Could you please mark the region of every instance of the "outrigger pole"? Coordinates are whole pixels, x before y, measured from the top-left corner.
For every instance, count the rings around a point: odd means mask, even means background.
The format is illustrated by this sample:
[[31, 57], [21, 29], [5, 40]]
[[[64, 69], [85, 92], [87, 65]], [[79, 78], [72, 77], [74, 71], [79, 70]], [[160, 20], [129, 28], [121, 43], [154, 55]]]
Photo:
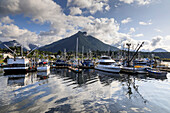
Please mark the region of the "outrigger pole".
[[12, 53], [13, 51], [13, 54], [17, 55], [16, 52], [11, 49], [5, 44], [3, 45], [8, 48]]
[[29, 52], [26, 56], [27, 56], [31, 53], [36, 49], [39, 47], [35, 47], [34, 49]]

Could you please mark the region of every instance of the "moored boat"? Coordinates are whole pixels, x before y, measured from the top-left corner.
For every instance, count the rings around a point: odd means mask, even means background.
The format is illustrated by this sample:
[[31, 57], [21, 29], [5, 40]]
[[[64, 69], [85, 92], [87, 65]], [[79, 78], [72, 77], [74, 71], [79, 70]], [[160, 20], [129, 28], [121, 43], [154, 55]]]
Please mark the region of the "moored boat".
[[50, 71], [50, 66], [46, 63], [48, 62], [43, 62], [39, 63], [39, 66], [37, 67], [37, 71], [41, 72], [42, 71]]
[[148, 74], [154, 76], [166, 76], [167, 74], [167, 72], [153, 69], [147, 69]]
[[11, 58], [7, 59], [7, 66], [3, 68], [5, 73], [5, 74], [20, 73], [27, 73], [29, 66], [29, 59], [24, 57], [19, 57], [15, 58]]
[[99, 59], [98, 64], [99, 65], [95, 66], [95, 69], [108, 72], [119, 73], [122, 67], [123, 66], [119, 66], [113, 59], [110, 58], [112, 57], [107, 56], [103, 56]]

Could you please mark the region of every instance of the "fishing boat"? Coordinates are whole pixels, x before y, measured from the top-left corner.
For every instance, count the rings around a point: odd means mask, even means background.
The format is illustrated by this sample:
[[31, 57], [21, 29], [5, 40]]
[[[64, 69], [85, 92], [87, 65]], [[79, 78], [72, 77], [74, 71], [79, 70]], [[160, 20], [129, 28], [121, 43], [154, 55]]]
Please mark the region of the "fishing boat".
[[56, 66], [68, 66], [69, 65], [66, 61], [62, 60], [57, 60], [55, 63]]
[[154, 76], [166, 76], [167, 74], [167, 72], [153, 69], [147, 69], [148, 74]]
[[37, 47], [35, 48], [31, 51], [25, 56], [23, 56], [23, 48], [21, 45], [21, 50], [20, 52], [21, 56], [18, 56], [18, 54], [7, 46], [7, 45], [4, 44], [4, 46], [5, 46], [15, 55], [14, 58], [8, 58], [7, 60], [7, 64], [4, 68], [5, 75], [6, 74], [17, 74], [15, 73], [20, 74], [27, 73], [30, 68], [29, 69], [30, 63], [30, 62], [29, 58], [25, 57], [27, 56], [37, 48]]
[[95, 68], [95, 69], [108, 72], [119, 73], [122, 67], [123, 66], [119, 66], [113, 59], [110, 58], [112, 57], [107, 56], [103, 56], [99, 59], [98, 64]]
[[148, 74], [147, 69], [151, 68], [148, 66], [148, 62], [145, 60], [134, 60], [133, 63], [133, 65], [129, 67], [125, 66], [123, 67], [121, 71], [126, 73], [139, 74], [147, 74], [147, 72]]
[[38, 67], [37, 68], [38, 73], [39, 72], [44, 71], [50, 71], [50, 67], [47, 62], [40, 62]]
[[95, 64], [92, 60], [88, 59], [83, 60], [85, 61], [81, 61], [81, 65], [78, 67], [82, 68], [86, 68], [91, 69], [89, 68], [94, 68], [94, 64]]
[[15, 58], [11, 58], [7, 59], [7, 66], [4, 67], [4, 70], [5, 74], [20, 73], [27, 73], [29, 66], [29, 59], [24, 57], [17, 57]]

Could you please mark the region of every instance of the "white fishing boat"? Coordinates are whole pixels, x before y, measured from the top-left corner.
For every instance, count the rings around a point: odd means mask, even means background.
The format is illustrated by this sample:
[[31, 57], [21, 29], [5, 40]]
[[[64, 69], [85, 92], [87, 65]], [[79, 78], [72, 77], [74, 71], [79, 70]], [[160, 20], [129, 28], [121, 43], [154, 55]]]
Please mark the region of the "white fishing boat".
[[[16, 55], [16, 57], [7, 59], [7, 66], [4, 67], [4, 70], [5, 74], [12, 74], [16, 73], [19, 74], [23, 73], [27, 73], [29, 69], [29, 63], [30, 65], [29, 60], [29, 59], [24, 56], [23, 55], [23, 48], [21, 45], [21, 50], [20, 52], [21, 56], [18, 56], [18, 54], [7, 46], [7, 45], [4, 44], [4, 46], [5, 46], [12, 52], [13, 52], [14, 55]], [[37, 48], [37, 47], [35, 48], [26, 55], [27, 56]]]
[[27, 73], [29, 66], [29, 59], [24, 57], [17, 57], [15, 58], [11, 58], [7, 59], [7, 66], [4, 67], [4, 70], [5, 74], [20, 73]]
[[41, 72], [46, 71], [50, 71], [50, 66], [46, 63], [48, 62], [43, 62], [39, 63], [39, 66], [37, 67], [37, 71]]
[[123, 66], [119, 66], [113, 59], [110, 58], [112, 57], [107, 56], [103, 56], [99, 59], [98, 64], [99, 65], [95, 66], [95, 69], [108, 72], [119, 73], [122, 67]]

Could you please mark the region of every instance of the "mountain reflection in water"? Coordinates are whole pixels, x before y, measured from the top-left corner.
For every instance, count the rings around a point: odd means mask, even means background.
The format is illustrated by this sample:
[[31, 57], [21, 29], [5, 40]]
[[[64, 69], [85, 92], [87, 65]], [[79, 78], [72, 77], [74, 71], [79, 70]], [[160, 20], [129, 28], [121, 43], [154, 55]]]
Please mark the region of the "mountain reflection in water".
[[117, 74], [109, 73], [93, 70], [85, 70], [80, 73], [74, 73], [69, 70], [65, 69], [58, 69], [51, 71], [50, 75], [42, 73], [30, 73], [23, 75], [12, 75], [0, 76], [0, 96], [0, 112], [33, 112], [31, 113], [45, 112], [102, 112], [153, 112], [157, 113], [162, 112], [166, 113], [170, 112], [170, 107], [169, 109], [170, 102], [167, 100], [170, 100], [169, 82], [170, 80], [169, 73], [166, 77], [160, 78], [148, 77], [145, 75], [135, 75], [133, 76], [125, 74]]

